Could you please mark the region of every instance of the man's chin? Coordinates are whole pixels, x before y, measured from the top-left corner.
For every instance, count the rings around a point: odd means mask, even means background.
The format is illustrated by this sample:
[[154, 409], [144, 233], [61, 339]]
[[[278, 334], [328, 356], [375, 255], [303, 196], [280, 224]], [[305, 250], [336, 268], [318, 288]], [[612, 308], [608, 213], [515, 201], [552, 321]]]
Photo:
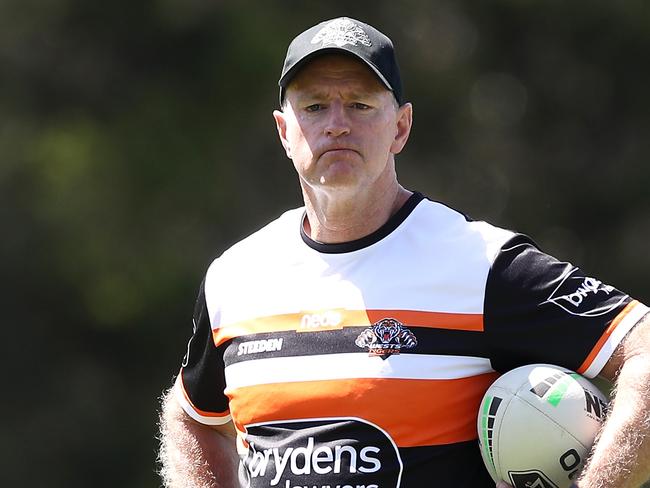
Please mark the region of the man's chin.
[[359, 178], [352, 174], [344, 174], [338, 173], [336, 174], [321, 175], [317, 185], [324, 189], [329, 189], [332, 191], [346, 192], [347, 191], [357, 191], [360, 185]]
[[340, 186], [345, 187], [358, 185], [360, 180], [359, 167], [356, 165], [348, 161], [338, 161], [328, 165], [318, 178], [318, 182], [323, 185], [336, 187]]
[[334, 177], [330, 175], [322, 175], [319, 180], [308, 184], [310, 191], [316, 194], [323, 194], [328, 195], [328, 198], [333, 198], [345, 200], [357, 196], [360, 192], [362, 186], [358, 178], [345, 178], [338, 175]]

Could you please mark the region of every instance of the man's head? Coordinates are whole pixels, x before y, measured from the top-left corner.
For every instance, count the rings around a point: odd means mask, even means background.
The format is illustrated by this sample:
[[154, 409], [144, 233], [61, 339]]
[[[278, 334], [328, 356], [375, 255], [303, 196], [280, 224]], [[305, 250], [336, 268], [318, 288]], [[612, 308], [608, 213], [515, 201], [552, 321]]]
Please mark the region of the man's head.
[[398, 104], [403, 105], [401, 78], [394, 51], [393, 45], [390, 39], [372, 26], [356, 20], [345, 17], [335, 19], [323, 22], [304, 31], [293, 40], [289, 46], [279, 82], [280, 90], [280, 103], [283, 107], [286, 88], [300, 70], [313, 59], [329, 53], [345, 54], [354, 57], [367, 65], [386, 88], [392, 92]]
[[[320, 24], [300, 35], [291, 44], [280, 83], [281, 88], [282, 110], [273, 112], [279, 135], [288, 157], [292, 160], [299, 175], [303, 191], [310, 195], [323, 194], [345, 198], [380, 192], [397, 185], [393, 156], [400, 152], [408, 139], [412, 122], [412, 108], [410, 103], [401, 103], [401, 85], [392, 47], [388, 38], [366, 25], [344, 18]], [[369, 54], [373, 47], [383, 49], [378, 61]], [[315, 48], [300, 45], [311, 38], [320, 44]], [[374, 36], [367, 35], [371, 28]]]

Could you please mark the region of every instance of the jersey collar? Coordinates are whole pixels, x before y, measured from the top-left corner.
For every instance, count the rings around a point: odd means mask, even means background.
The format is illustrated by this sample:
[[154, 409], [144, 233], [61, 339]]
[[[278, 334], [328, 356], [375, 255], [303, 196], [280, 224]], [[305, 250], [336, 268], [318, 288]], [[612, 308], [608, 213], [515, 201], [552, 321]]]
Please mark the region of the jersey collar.
[[340, 243], [323, 243], [315, 240], [308, 236], [304, 229], [304, 221], [307, 213], [303, 213], [300, 223], [300, 234], [303, 242], [311, 248], [319, 252], [329, 254], [337, 254], [355, 251], [365, 248], [381, 240], [393, 232], [411, 213], [424, 197], [420, 192], [414, 192], [399, 210], [395, 214], [391, 216], [387, 222], [374, 232], [366, 236], [356, 240]]

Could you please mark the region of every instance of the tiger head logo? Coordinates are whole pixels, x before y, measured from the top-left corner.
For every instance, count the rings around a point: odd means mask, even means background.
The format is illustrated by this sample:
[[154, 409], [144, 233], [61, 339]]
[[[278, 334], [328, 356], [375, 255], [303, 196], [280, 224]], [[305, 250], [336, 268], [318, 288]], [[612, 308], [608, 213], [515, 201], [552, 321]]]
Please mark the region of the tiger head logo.
[[417, 346], [417, 338], [407, 327], [395, 319], [391, 318], [387, 318], [379, 321], [362, 331], [356, 339], [355, 344], [361, 348], [368, 348], [370, 356], [380, 356], [383, 360], [394, 354], [399, 354], [402, 349], [409, 349]]

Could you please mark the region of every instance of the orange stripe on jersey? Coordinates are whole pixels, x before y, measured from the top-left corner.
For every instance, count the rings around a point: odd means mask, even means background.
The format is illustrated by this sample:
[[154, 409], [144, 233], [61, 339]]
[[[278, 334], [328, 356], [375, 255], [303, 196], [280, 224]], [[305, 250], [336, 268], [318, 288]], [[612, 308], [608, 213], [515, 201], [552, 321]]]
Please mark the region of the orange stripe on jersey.
[[389, 317], [394, 318], [408, 326], [413, 326], [435, 328], [449, 329], [471, 331], [483, 331], [483, 314], [468, 314], [418, 311], [382, 310], [368, 310], [367, 315], [372, 324], [384, 318]]
[[339, 329], [345, 327], [366, 327], [384, 318], [393, 318], [408, 326], [412, 326], [471, 331], [483, 331], [483, 314], [469, 314], [404, 310], [352, 310], [336, 309], [334, 310], [286, 314], [257, 318], [232, 324], [225, 324], [213, 331], [214, 344], [219, 345], [228, 340], [239, 336], [263, 333], [288, 331], [311, 332]]
[[611, 335], [612, 333], [625, 317], [639, 302], [637, 300], [633, 300], [613, 319], [585, 360], [580, 366], [577, 371], [578, 373], [582, 374], [587, 370]]
[[338, 329], [347, 326], [366, 326], [370, 324], [365, 311], [359, 311], [339, 309], [328, 311], [337, 315], [336, 326], [328, 323], [323, 326], [315, 326], [311, 327], [309, 317], [320, 315], [324, 316], [326, 312], [304, 312], [261, 317], [232, 324], [224, 325], [213, 331], [213, 337], [215, 344], [219, 345], [229, 339], [240, 336], [261, 333], [289, 331], [309, 331]]
[[186, 390], [183, 380], [182, 374], [181, 372], [180, 379], [180, 384], [183, 395], [186, 400], [191, 408], [197, 413], [201, 416], [205, 417], [216, 418], [224, 418], [229, 416], [230, 412], [228, 411], [221, 413], [206, 411], [199, 409], [191, 400]]
[[259, 385], [226, 391], [230, 399], [231, 412], [237, 424], [243, 425], [273, 421], [336, 417], [358, 417], [373, 423], [386, 430], [399, 447], [407, 447], [441, 445], [477, 439], [476, 418], [480, 402], [489, 385], [497, 378], [496, 372], [466, 378], [451, 380], [356, 379], [320, 381]]

